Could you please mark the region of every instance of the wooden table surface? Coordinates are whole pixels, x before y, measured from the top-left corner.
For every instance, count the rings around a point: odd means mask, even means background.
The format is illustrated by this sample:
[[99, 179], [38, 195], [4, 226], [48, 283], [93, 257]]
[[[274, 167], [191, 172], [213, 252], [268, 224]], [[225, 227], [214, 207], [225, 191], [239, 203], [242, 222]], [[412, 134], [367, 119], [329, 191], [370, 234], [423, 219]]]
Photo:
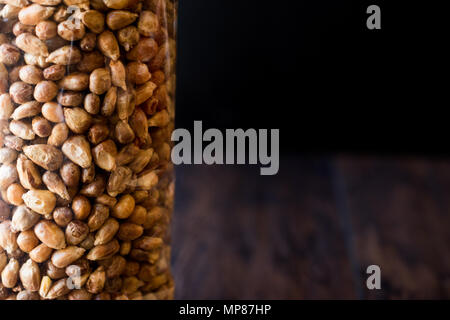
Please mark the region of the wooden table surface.
[[[173, 226], [173, 269], [177, 287], [176, 298], [181, 299], [411, 299], [450, 298], [450, 159], [356, 156], [336, 156], [282, 157], [278, 176], [260, 177], [258, 167], [220, 166], [186, 166], [177, 168], [177, 195]], [[382, 290], [369, 291], [366, 286], [366, 268], [373, 264], [381, 266]]]

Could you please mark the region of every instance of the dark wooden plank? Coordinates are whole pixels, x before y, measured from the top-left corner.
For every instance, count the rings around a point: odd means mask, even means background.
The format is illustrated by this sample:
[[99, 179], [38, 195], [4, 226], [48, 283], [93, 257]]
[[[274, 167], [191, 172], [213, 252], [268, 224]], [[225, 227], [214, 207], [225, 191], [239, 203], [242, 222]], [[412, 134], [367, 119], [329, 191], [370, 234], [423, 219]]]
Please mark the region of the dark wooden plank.
[[180, 167], [177, 171], [177, 197], [173, 228], [173, 269], [177, 286], [176, 297], [182, 299], [299, 299], [350, 298], [356, 297], [346, 248], [340, 226], [340, 217], [336, 211], [328, 160], [321, 158], [283, 159], [279, 175], [272, 177], [261, 177], [257, 168], [218, 166], [214, 167], [198, 166]]
[[382, 291], [370, 291], [365, 288], [364, 295], [369, 298], [449, 298], [448, 282], [450, 267], [449, 227], [450, 223], [448, 211], [439, 200], [438, 191], [441, 183], [446, 182], [448, 186], [450, 180], [444, 179], [440, 182], [433, 178], [432, 163], [429, 159], [407, 158], [339, 157], [336, 162], [338, 169], [344, 176], [352, 225], [362, 284], [365, 284], [366, 275], [365, 270], [368, 265], [375, 264], [381, 266], [382, 276]]
[[442, 283], [442, 294], [446, 299], [450, 299], [450, 218], [450, 158], [437, 158], [431, 164], [431, 179], [432, 179], [436, 196], [436, 200], [440, 210], [440, 221], [435, 223], [441, 237], [440, 241], [436, 241], [435, 250], [439, 250], [442, 254], [440, 267], [441, 271], [440, 280]]

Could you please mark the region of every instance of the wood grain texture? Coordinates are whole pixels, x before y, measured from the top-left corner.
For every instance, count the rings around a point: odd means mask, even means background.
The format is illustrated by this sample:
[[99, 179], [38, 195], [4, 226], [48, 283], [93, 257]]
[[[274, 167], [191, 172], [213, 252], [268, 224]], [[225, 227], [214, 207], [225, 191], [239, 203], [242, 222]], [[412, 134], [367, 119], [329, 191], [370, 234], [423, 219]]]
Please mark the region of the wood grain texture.
[[[433, 161], [429, 159], [359, 157], [342, 156], [338, 157], [299, 157], [282, 159], [280, 174], [272, 177], [260, 177], [258, 167], [202, 166], [177, 167], [177, 194], [173, 226], [173, 267], [176, 284], [176, 299], [353, 299], [450, 298], [450, 197], [450, 161]], [[382, 291], [367, 291], [365, 269], [372, 264], [380, 265], [382, 272]]]
[[303, 159], [298, 167], [295, 161], [283, 164], [289, 170], [283, 169], [277, 177], [261, 177], [257, 168], [231, 167], [182, 167], [177, 172], [177, 197], [173, 231], [174, 246], [173, 261], [178, 299], [288, 299], [319, 298], [354, 298], [350, 270], [339, 226], [339, 221], [334, 205], [333, 195], [326, 163], [321, 159]]
[[365, 272], [368, 265], [380, 265], [382, 274], [382, 291], [364, 291], [364, 297], [374, 299], [415, 299], [448, 298], [450, 293], [448, 289], [448, 280], [450, 268], [449, 232], [450, 216], [446, 209], [450, 203], [441, 204], [436, 191], [446, 180], [438, 182], [432, 175], [433, 161], [423, 159], [403, 158], [356, 158], [342, 157], [337, 160], [337, 166], [345, 178], [351, 219], [360, 266], [361, 283], [367, 276]]

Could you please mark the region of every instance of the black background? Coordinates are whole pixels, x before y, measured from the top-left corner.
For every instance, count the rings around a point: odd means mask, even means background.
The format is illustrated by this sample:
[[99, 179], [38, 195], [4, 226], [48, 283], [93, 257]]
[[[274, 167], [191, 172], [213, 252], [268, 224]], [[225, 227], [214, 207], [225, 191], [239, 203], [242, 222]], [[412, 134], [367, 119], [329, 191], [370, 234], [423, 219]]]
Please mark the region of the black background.
[[[445, 1], [368, 1], [332, 0], [288, 1], [248, 0], [242, 1], [212, 0], [179, 1], [177, 127], [192, 128], [194, 120], [202, 120], [205, 127], [228, 128], [281, 128], [281, 153], [286, 154], [305, 152], [334, 152], [345, 151], [378, 153], [447, 153], [448, 60]], [[368, 30], [366, 26], [367, 8], [371, 4], [380, 5], [382, 13], [382, 30]]]
[[[204, 127], [229, 128], [281, 128], [280, 172], [277, 176], [261, 177], [257, 166], [177, 166], [177, 192], [174, 217], [172, 261], [178, 299], [422, 299], [450, 297], [449, 272], [448, 234], [450, 198], [450, 158], [435, 159], [435, 155], [449, 155], [448, 130], [449, 53], [447, 48], [449, 12], [444, 1], [366, 0], [259, 0], [180, 0], [179, 14], [177, 126], [190, 129], [194, 120], [203, 120]], [[366, 289], [366, 267], [375, 263], [383, 270], [382, 291], [372, 292]], [[367, 7], [372, 4], [380, 5], [382, 13], [382, 30], [367, 30]]]
[[[90, 317], [103, 317], [111, 315], [115, 318], [130, 316], [130, 311], [135, 316], [143, 317], [150, 312], [155, 316], [161, 316], [165, 319], [208, 319], [206, 316], [190, 315], [180, 315], [179, 310], [187, 306], [196, 307], [212, 307], [223, 310], [224, 305], [240, 304], [259, 305], [270, 305], [273, 309], [266, 315], [225, 315], [220, 312], [213, 313], [209, 319], [271, 319], [289, 318], [300, 313], [311, 312], [318, 316], [334, 316], [338, 314], [343, 314], [350, 319], [361, 319], [361, 313], [364, 319], [378, 319], [388, 313], [393, 316], [422, 316], [437, 315], [448, 306], [448, 302], [430, 301], [394, 301], [286, 301], [270, 300], [262, 302], [253, 300], [239, 301], [232, 300], [224, 301], [209, 301], [188, 300], [184, 301], [150, 301], [129, 301], [77, 301], [78, 306], [89, 313]], [[46, 317], [50, 319], [57, 319], [57, 312], [63, 313], [73, 307], [74, 301], [21, 301], [21, 314], [36, 316], [37, 312], [51, 308], [52, 312]], [[17, 304], [12, 301], [2, 301], [4, 308], [17, 308]]]

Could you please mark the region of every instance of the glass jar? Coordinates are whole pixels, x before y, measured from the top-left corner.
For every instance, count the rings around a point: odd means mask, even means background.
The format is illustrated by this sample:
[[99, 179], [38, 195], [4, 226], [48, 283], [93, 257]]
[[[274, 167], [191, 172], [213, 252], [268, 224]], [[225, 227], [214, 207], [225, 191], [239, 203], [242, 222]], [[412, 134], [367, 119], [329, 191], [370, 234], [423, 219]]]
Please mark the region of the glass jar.
[[23, 300], [57, 299], [84, 300], [173, 299], [174, 285], [170, 270], [170, 226], [174, 195], [173, 166], [171, 162], [171, 134], [174, 122], [177, 0], [0, 0], [0, 192], [0, 299]]

